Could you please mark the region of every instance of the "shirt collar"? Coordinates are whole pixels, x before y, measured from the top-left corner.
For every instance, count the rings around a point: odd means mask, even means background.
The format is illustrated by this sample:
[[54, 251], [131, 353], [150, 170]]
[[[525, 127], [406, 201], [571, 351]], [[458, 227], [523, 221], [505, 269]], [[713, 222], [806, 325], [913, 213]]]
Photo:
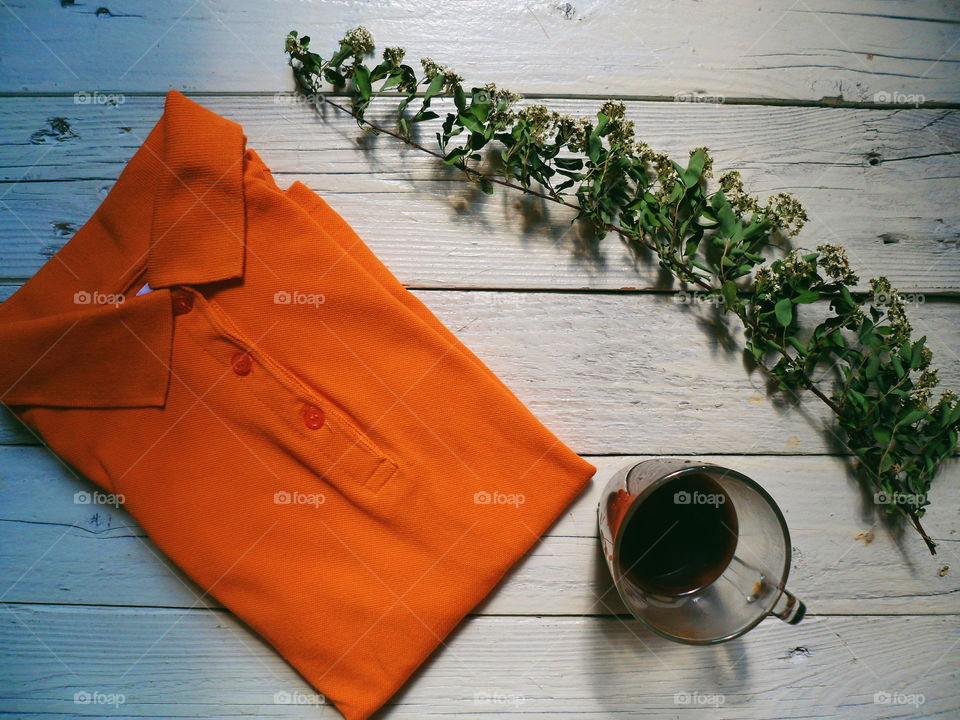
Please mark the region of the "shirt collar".
[[147, 279], [152, 288], [183, 284], [199, 284], [242, 276], [245, 250], [245, 208], [243, 182], [245, 138], [240, 126], [209, 111], [174, 90], [168, 94], [162, 120], [163, 140], [158, 152], [148, 158], [155, 181]]
[[[246, 140], [241, 127], [200, 106], [175, 90], [167, 94], [163, 115], [124, 170], [99, 208], [70, 241], [9, 299], [0, 306], [0, 402], [7, 404], [77, 407], [163, 406], [169, 382], [173, 328], [170, 286], [209, 283], [243, 276], [247, 227], [244, 188]], [[154, 291], [135, 295], [145, 281]]]

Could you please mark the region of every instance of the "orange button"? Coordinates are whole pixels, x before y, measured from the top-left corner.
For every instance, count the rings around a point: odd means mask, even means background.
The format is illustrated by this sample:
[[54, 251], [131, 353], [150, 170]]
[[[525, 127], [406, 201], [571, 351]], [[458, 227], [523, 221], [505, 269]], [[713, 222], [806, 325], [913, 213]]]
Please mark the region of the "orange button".
[[188, 313], [192, 310], [193, 304], [193, 295], [185, 291], [175, 291], [173, 294], [173, 298], [172, 302], [173, 306], [173, 311], [175, 315], [180, 315]]
[[252, 362], [250, 356], [245, 352], [239, 351], [233, 355], [232, 362], [232, 366], [233, 370], [237, 375], [244, 376], [248, 375], [251, 371], [252, 367]]
[[326, 420], [323, 412], [320, 408], [313, 405], [307, 405], [303, 411], [303, 418], [307, 427], [314, 430], [321, 428]]

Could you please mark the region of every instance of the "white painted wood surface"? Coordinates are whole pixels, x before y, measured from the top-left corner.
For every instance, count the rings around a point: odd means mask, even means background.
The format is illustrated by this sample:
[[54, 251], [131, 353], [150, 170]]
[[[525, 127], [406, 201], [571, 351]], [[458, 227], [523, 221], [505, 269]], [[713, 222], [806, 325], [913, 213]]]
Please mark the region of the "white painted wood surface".
[[929, 101], [958, 101], [960, 94], [953, 78], [960, 55], [956, 42], [960, 8], [950, 0], [781, 0], [711, 3], [694, 0], [545, 0], [422, 4], [405, 0], [377, 0], [361, 3], [303, 2], [299, 0], [174, 0], [147, 7], [134, 0], [105, 0], [101, 3], [5, 3], [0, 30], [7, 41], [1, 90], [10, 92], [89, 91], [163, 91], [171, 87], [197, 91], [244, 92], [286, 90], [293, 86], [281, 51], [286, 32], [296, 29], [315, 38], [320, 52], [328, 54], [347, 28], [363, 23], [381, 46], [403, 45], [414, 63], [425, 55], [456, 68], [470, 82], [490, 81], [527, 93], [656, 96], [674, 97], [676, 93], [801, 100], [832, 98], [872, 102], [876, 93], [922, 97]]
[[[485, 196], [468, 183], [450, 183], [459, 175], [425, 154], [397, 146], [392, 138], [362, 134], [353, 119], [328, 107], [319, 118], [309, 106], [292, 104], [290, 95], [247, 97], [196, 96], [206, 106], [242, 124], [252, 147], [265, 157], [282, 187], [299, 179], [330, 200], [407, 286], [420, 287], [666, 289], [655, 267], [637, 264], [616, 237], [609, 237], [593, 250], [578, 226], [571, 226], [572, 210], [513, 193]], [[960, 180], [955, 152], [960, 142], [960, 110], [879, 110], [630, 102], [627, 109], [640, 137], [654, 147], [683, 158], [691, 147], [706, 145], [714, 152], [716, 171], [739, 168], [748, 186], [763, 199], [781, 190], [795, 193], [807, 206], [811, 221], [797, 242], [809, 246], [831, 241], [846, 246], [862, 279], [885, 274], [905, 292], [954, 293], [960, 270], [960, 206], [943, 195]], [[10, 211], [0, 214], [0, 261], [8, 277], [29, 277], [92, 212], [162, 111], [162, 97], [130, 97], [120, 106], [79, 104], [68, 98], [10, 98], [0, 105], [0, 143], [8, 149], [0, 158], [0, 182], [16, 183], [2, 199]], [[572, 115], [590, 116], [598, 110], [598, 100], [542, 100]], [[49, 118], [64, 118], [71, 131], [50, 138]], [[432, 147], [435, 142], [428, 131], [421, 140]], [[376, 212], [370, 212], [370, 197], [376, 198]]]
[[[642, 629], [637, 621], [616, 617], [484, 617], [467, 619], [397, 695], [385, 717], [394, 718], [641, 718], [813, 718], [954, 717], [960, 694], [956, 671], [948, 661], [960, 628], [957, 616], [811, 617], [802, 634], [784, 623], [764, 623], [733, 646], [700, 648], [670, 643]], [[312, 703], [311, 692], [287, 666], [229, 615], [218, 611], [27, 605], [16, 605], [0, 616], [0, 641], [18, 662], [5, 669], [6, 681], [19, 690], [5, 701], [11, 713], [26, 720], [76, 716], [75, 692], [125, 697], [120, 707], [86, 705], [88, 716], [130, 718], [337, 717], [333, 708], [276, 703], [278, 692]], [[875, 704], [877, 692], [924, 697], [920, 706]]]
[[[795, 408], [770, 396], [760, 375], [748, 373], [708, 307], [685, 304], [650, 265], [634, 261], [615, 238], [586, 245], [567, 212], [504, 192], [480, 197], [430, 160], [383, 137], [362, 139], [353, 121], [329, 111], [320, 116], [273, 93], [292, 87], [281, 48], [287, 29], [307, 30], [325, 54], [348, 27], [370, 26], [381, 46], [396, 44], [455, 67], [471, 82], [496, 81], [572, 114], [591, 114], [605, 97], [626, 97], [639, 137], [678, 156], [701, 144], [714, 149], [718, 169], [738, 167], [758, 194], [792, 191], [806, 203], [812, 220], [797, 243], [838, 242], [848, 248], [863, 278], [882, 273], [916, 297], [911, 316], [936, 350], [944, 384], [960, 389], [960, 195], [958, 191], [960, 6], [951, 1], [817, 0], [709, 3], [686, 0], [414, 4], [397, 0], [361, 3], [182, 0], [154, 5], [118, 0], [98, 4], [6, 2], [0, 13], [0, 290], [2, 301], [88, 218], [159, 115], [166, 88], [187, 90], [208, 107], [240, 123], [283, 187], [299, 178], [328, 199], [387, 263], [564, 441], [599, 467], [595, 482], [391, 702], [382, 717], [683, 718], [707, 712], [730, 718], [960, 717], [960, 463], [949, 462], [935, 484], [926, 525], [941, 553], [931, 558], [912, 530], [882, 522], [825, 428], [822, 408], [806, 398]], [[284, 693], [308, 702], [311, 689], [267, 647], [171, 568], [124, 511], [73, 503], [76, 491], [90, 488], [5, 414], [0, 421], [0, 713], [19, 718], [108, 716], [117, 718], [336, 717], [333, 707], [283, 704]], [[661, 641], [624, 615], [598, 552], [593, 523], [600, 488], [612, 471], [643, 456], [706, 454], [761, 481], [782, 505], [792, 532], [791, 586], [810, 605], [810, 618], [795, 628], [771, 619], [738, 641], [716, 648], [692, 648]], [[120, 104], [74, 103], [73, 92], [124, 92]], [[123, 705], [76, 704], [77, 693], [124, 694]], [[673, 102], [677, 93], [723, 96], [725, 104]], [[70, 133], [52, 132], [50, 119], [66, 118]], [[886, 692], [908, 704], [883, 704]]]

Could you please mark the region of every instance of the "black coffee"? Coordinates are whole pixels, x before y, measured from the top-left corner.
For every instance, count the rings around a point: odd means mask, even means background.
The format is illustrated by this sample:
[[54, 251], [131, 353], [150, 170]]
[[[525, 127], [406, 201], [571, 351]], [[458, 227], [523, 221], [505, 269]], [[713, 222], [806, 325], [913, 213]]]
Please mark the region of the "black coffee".
[[721, 575], [733, 557], [737, 544], [737, 516], [730, 498], [716, 481], [704, 474], [689, 474], [669, 481], [653, 491], [636, 509], [623, 532], [620, 549], [620, 567], [626, 578], [645, 591], [665, 595], [681, 595], [708, 585]]

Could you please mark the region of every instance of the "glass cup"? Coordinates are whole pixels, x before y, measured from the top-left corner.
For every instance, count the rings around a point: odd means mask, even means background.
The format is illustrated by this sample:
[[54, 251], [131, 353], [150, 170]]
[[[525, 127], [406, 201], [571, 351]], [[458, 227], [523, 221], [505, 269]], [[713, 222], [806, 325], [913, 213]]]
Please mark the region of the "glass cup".
[[742, 636], [770, 614], [794, 625], [804, 617], [805, 605], [785, 589], [791, 561], [791, 544], [784, 518], [776, 503], [760, 485], [739, 472], [708, 463], [676, 458], [657, 458], [625, 466], [612, 477], [605, 487], [597, 512], [602, 549], [617, 590], [632, 614], [659, 635], [675, 641], [697, 645], [718, 643]]

